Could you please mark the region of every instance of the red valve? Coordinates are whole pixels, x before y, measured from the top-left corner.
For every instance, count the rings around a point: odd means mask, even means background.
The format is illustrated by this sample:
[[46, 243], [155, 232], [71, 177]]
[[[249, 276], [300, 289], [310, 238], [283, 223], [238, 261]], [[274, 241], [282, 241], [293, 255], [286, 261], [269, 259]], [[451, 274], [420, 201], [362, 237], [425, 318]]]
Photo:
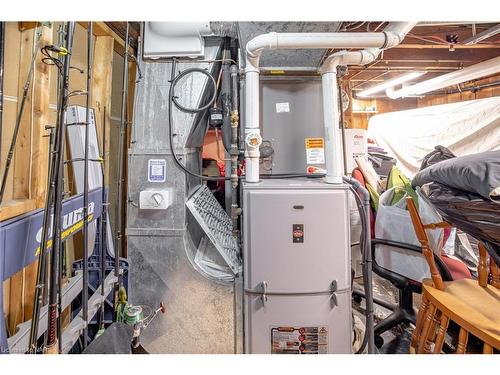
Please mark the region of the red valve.
[[160, 310], [162, 313], [163, 314], [165, 313], [166, 309], [163, 303], [164, 302], [160, 302]]

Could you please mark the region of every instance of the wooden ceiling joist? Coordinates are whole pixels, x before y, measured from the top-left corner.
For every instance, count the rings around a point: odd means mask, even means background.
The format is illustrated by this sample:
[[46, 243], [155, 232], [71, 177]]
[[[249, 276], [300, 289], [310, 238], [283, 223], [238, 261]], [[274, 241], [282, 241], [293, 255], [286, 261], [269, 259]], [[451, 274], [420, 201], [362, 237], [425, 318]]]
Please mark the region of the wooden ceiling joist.
[[[124, 43], [124, 36], [120, 35], [114, 31], [112, 27], [108, 26], [108, 23], [100, 21], [94, 21], [93, 24], [93, 32], [95, 36], [111, 36], [114, 40], [114, 50], [122, 56], [124, 52], [125, 41]], [[18, 29], [21, 31], [32, 29], [40, 25], [42, 22], [29, 22], [19, 21], [18, 24]], [[136, 44], [131, 43], [131, 51], [134, 55], [136, 51]], [[86, 29], [88, 22], [81, 21], [77, 23]], [[134, 28], [134, 33], [136, 33], [131, 36], [137, 40], [137, 32]]]
[[[93, 22], [93, 32], [95, 36], [108, 36], [114, 38], [114, 50], [119, 54], [123, 56], [124, 52], [125, 43], [124, 39], [109, 27], [106, 22], [96, 21], [98, 22]], [[89, 22], [79, 22], [77, 23], [86, 29]], [[135, 55], [135, 49], [131, 46], [131, 53]]]
[[[450, 49], [450, 45], [446, 44], [424, 44], [404, 43], [392, 48], [401, 49], [407, 48], [414, 49]], [[455, 49], [496, 49], [500, 48], [500, 44], [484, 44], [466, 45], [456, 44], [452, 46]]]

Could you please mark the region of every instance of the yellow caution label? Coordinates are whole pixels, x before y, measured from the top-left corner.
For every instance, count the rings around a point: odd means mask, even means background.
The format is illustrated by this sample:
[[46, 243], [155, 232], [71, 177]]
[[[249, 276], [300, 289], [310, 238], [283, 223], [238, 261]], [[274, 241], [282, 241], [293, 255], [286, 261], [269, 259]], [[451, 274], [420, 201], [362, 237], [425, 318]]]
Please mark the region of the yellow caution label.
[[305, 140], [306, 162], [308, 165], [313, 164], [319, 165], [325, 163], [324, 149], [324, 138], [306, 138]]
[[285, 74], [284, 70], [272, 70], [271, 69], [270, 74], [275, 75], [281, 75]]
[[322, 138], [306, 138], [305, 141], [305, 145], [306, 149], [317, 148], [324, 148], [324, 139]]

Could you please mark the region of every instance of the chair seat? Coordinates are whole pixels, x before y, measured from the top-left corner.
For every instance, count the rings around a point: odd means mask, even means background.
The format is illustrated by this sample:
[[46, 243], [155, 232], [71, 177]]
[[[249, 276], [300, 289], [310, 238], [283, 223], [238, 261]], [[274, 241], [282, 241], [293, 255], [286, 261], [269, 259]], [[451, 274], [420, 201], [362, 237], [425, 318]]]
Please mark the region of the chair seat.
[[463, 279], [449, 282], [445, 282], [445, 290], [437, 290], [430, 279], [423, 280], [423, 288], [434, 305], [452, 320], [472, 334], [496, 348], [500, 348], [500, 290], [490, 285], [484, 288], [479, 285], [476, 280], [468, 279]]

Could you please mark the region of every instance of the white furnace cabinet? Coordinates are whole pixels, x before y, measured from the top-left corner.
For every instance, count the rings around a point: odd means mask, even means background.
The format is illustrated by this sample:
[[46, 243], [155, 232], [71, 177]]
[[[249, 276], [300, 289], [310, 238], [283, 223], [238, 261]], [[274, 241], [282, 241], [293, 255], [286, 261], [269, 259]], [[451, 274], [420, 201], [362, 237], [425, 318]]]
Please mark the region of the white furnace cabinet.
[[350, 237], [348, 192], [347, 186], [326, 184], [321, 180], [303, 179], [273, 180], [252, 184], [245, 183], [243, 187], [244, 291], [243, 296], [244, 331], [245, 353], [285, 354], [351, 353], [352, 341]]

